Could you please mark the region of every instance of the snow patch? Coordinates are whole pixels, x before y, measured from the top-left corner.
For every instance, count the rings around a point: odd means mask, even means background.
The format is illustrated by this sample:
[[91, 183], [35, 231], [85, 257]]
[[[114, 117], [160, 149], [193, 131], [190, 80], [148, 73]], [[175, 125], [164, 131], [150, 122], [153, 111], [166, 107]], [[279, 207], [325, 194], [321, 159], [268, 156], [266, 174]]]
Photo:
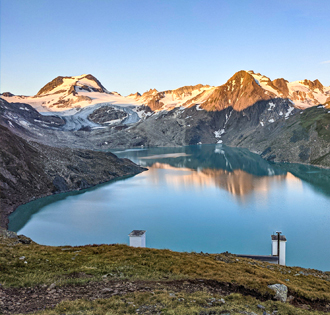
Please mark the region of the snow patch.
[[28, 127], [30, 125], [27, 121], [23, 120], [19, 120], [19, 124], [22, 124], [20, 125]]
[[107, 121], [102, 124], [105, 124], [111, 125], [114, 124], [119, 123], [123, 120], [121, 119], [117, 119], [113, 120]]
[[268, 122], [273, 123], [274, 121], [274, 119], [269, 119]]
[[288, 119], [290, 115], [294, 109], [294, 107], [289, 107], [288, 111], [285, 115], [285, 119]]
[[224, 135], [225, 131], [224, 129], [219, 129], [218, 131], [214, 131], [214, 134], [216, 138], [220, 138], [223, 133]]
[[273, 102], [269, 102], [269, 106], [268, 111], [272, 111], [270, 110], [274, 109], [275, 105]]

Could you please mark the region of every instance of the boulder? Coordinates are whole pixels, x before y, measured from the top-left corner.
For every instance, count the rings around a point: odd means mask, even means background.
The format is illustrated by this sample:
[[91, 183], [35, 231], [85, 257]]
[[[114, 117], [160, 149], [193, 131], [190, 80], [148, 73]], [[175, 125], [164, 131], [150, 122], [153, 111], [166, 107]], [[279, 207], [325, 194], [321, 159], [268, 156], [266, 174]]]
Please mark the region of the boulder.
[[287, 299], [288, 287], [282, 284], [275, 284], [273, 285], [268, 285], [268, 289], [269, 288], [275, 292], [275, 299], [276, 299], [284, 303], [285, 303]]
[[4, 239], [17, 239], [18, 237], [16, 233], [11, 231], [5, 230], [7, 229], [0, 228], [0, 237]]
[[33, 243], [36, 244], [31, 239], [23, 235], [17, 235], [15, 232], [0, 228], [0, 244], [9, 246], [13, 246], [19, 244], [29, 244]]

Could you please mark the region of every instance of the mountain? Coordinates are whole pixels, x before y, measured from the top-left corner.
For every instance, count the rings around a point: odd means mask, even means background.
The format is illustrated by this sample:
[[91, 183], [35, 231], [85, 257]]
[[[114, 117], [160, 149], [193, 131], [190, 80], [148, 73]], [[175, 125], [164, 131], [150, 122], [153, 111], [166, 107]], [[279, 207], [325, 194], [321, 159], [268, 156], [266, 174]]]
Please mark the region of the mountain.
[[151, 89], [135, 99], [145, 104], [153, 111], [164, 110], [171, 110], [176, 107], [186, 107], [190, 105], [191, 100], [195, 99], [200, 101], [200, 102], [206, 99], [207, 91], [214, 89], [214, 88], [207, 85], [198, 84], [194, 86], [184, 86], [180, 88], [173, 90], [168, 90], [159, 92], [155, 89]]
[[290, 99], [295, 107], [303, 109], [309, 107], [325, 103], [328, 100], [330, 100], [330, 87], [325, 87], [317, 80], [313, 81], [305, 80], [290, 83], [283, 79], [276, 79], [272, 81], [267, 77], [260, 74], [256, 74], [252, 71], [239, 71], [232, 76], [225, 84], [216, 88], [208, 98], [200, 107], [209, 110], [221, 110], [230, 106], [237, 111], [242, 110], [261, 100], [267, 100], [277, 98], [283, 98]]
[[250, 71], [251, 74], [255, 79], [264, 89], [268, 89], [269, 91], [275, 93], [276, 97], [288, 98], [294, 103], [295, 107], [303, 109], [330, 101], [330, 86], [328, 87], [323, 86], [318, 79], [312, 81], [307, 79], [299, 81], [295, 81], [290, 83], [282, 78], [280, 79], [276, 79], [272, 81], [268, 78], [260, 74], [254, 74], [253, 71]]
[[38, 91], [36, 95], [31, 97], [27, 96], [15, 96], [9, 92], [4, 93], [0, 96], [9, 102], [18, 103], [24, 103], [29, 104], [40, 112], [44, 112], [55, 111], [53, 112], [66, 111], [73, 109], [76, 111], [87, 106], [103, 103], [116, 103], [134, 105], [139, 105], [130, 99], [128, 103], [126, 99], [116, 92], [110, 92], [91, 74], [84, 75], [67, 77], [59, 76], [48, 83]]
[[243, 71], [239, 71], [232, 76], [225, 84], [220, 86], [216, 88], [206, 101], [202, 103], [201, 108], [210, 111], [219, 111], [231, 106], [234, 110], [239, 111], [244, 109], [252, 105], [258, 101], [263, 100], [268, 100], [277, 97], [274, 93], [270, 92], [261, 86], [254, 78], [249, 72]]
[[105, 93], [109, 93], [95, 77], [89, 74], [88, 75], [84, 75], [77, 77], [65, 77], [59, 76], [50, 82], [46, 84], [43, 88], [42, 87], [36, 95], [39, 96], [59, 93], [66, 92], [68, 96], [70, 94], [76, 95], [78, 90], [82, 90], [90, 92], [94, 91], [95, 92]]

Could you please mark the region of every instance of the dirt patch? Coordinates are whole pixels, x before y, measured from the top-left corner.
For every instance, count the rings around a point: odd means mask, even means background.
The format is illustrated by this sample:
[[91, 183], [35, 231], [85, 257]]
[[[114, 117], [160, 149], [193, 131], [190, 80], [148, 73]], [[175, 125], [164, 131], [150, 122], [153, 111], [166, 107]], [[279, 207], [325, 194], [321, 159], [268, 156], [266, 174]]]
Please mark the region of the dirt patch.
[[[202, 280], [204, 279], [190, 280], [160, 281], [125, 281], [109, 280], [105, 277], [104, 281], [98, 282], [90, 282], [85, 284], [73, 285], [69, 285], [57, 287], [55, 283], [49, 286], [42, 286], [30, 288], [4, 288], [0, 287], [0, 313], [6, 314], [25, 313], [33, 312], [47, 308], [52, 308], [62, 301], [81, 299], [92, 300], [104, 298], [109, 298], [116, 295], [124, 295], [133, 292], [152, 292], [155, 290], [170, 290], [176, 292], [183, 291], [189, 293], [206, 290], [211, 293], [227, 296], [232, 293], [238, 293], [254, 297], [261, 301], [272, 300], [273, 296], [270, 294], [261, 295], [258, 291], [246, 288], [242, 286], [230, 283], [224, 283], [213, 280]], [[290, 304], [302, 308], [306, 308], [329, 312], [330, 308], [329, 302], [321, 300], [312, 301], [296, 296], [294, 292], [290, 292]], [[85, 275], [74, 275], [79, 277]]]

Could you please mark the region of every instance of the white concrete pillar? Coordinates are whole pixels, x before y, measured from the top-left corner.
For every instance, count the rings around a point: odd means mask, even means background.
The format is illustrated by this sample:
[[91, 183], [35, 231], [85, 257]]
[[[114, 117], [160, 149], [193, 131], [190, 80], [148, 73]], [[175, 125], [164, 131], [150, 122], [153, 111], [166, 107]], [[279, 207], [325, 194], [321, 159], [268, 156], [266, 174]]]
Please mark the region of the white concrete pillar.
[[[286, 265], [286, 244], [287, 240], [285, 236], [284, 235], [280, 235], [280, 254], [279, 261], [280, 265]], [[270, 253], [274, 256], [276, 256], [278, 255], [277, 250], [278, 252], [278, 235], [271, 235], [272, 241], [272, 253]]]
[[146, 247], [146, 231], [144, 230], [133, 230], [129, 235], [129, 246], [136, 247]]

